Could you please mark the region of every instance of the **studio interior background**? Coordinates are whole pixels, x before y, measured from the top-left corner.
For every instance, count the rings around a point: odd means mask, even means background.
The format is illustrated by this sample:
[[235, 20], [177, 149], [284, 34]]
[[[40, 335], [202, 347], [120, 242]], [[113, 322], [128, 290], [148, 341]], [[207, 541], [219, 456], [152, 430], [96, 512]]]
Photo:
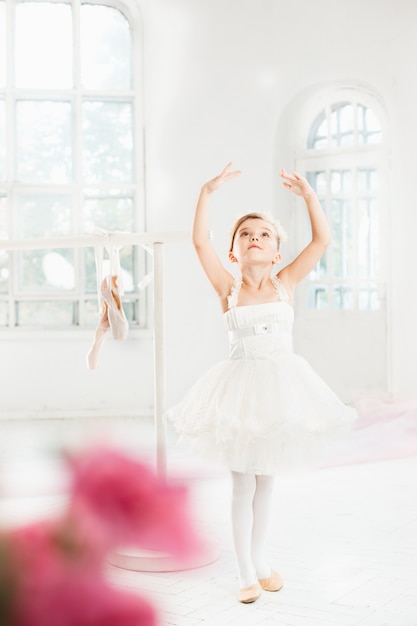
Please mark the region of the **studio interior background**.
[[[295, 347], [347, 403], [373, 397], [389, 400], [412, 398], [416, 391], [417, 301], [414, 288], [417, 220], [415, 162], [417, 81], [415, 76], [417, 5], [413, 0], [292, 1], [268, 0], [113, 0], [88, 2], [23, 2], [0, 0], [0, 238], [80, 237], [99, 228], [108, 231], [186, 233], [185, 237], [164, 247], [164, 302], [167, 405], [177, 401], [200, 373], [228, 353], [219, 305], [197, 262], [189, 236], [194, 207], [201, 185], [230, 162], [244, 173], [213, 197], [211, 217], [212, 242], [227, 265], [228, 234], [236, 216], [249, 211], [268, 211], [281, 221], [290, 236], [283, 248], [283, 265], [292, 259], [309, 238], [304, 204], [283, 189], [278, 174], [281, 167], [306, 175], [317, 190], [332, 226], [333, 242], [320, 266], [299, 286], [296, 303]], [[151, 268], [150, 252], [139, 246], [120, 250], [124, 290], [123, 302], [130, 326], [127, 341], [106, 340], [96, 371], [88, 371], [85, 362], [98, 318], [96, 266], [93, 249], [56, 249], [20, 252], [0, 251], [0, 336], [1, 416], [9, 418], [132, 417], [153, 415], [153, 384], [152, 282], [142, 290], [138, 285]]]

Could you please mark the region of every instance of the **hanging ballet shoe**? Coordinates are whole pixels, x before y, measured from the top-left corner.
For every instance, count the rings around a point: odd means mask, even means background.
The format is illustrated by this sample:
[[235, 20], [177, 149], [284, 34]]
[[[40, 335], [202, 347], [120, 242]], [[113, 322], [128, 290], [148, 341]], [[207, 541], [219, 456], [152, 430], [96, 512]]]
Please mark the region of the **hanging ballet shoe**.
[[244, 588], [239, 590], [239, 594], [238, 598], [240, 603], [251, 603], [256, 601], [262, 595], [262, 590], [261, 586], [257, 583], [246, 588]]
[[259, 584], [264, 590], [273, 592], [278, 591], [283, 587], [284, 583], [282, 577], [276, 571], [272, 570], [270, 576], [262, 579], [258, 579]]
[[125, 340], [127, 336], [129, 326], [123, 310], [119, 293], [117, 281], [118, 277], [117, 275], [105, 277], [101, 285], [101, 292], [108, 306], [108, 318], [112, 335], [115, 340]]
[[108, 306], [106, 301], [103, 301], [101, 307], [101, 313], [95, 333], [94, 341], [86, 357], [87, 368], [91, 370], [95, 370], [97, 366], [101, 350], [107, 333], [110, 328], [110, 325], [108, 317]]

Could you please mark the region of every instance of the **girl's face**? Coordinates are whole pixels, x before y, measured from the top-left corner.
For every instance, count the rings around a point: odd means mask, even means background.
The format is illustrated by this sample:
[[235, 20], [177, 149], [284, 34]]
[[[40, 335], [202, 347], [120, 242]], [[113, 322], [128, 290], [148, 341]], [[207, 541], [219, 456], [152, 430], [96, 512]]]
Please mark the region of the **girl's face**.
[[237, 229], [234, 239], [233, 250], [229, 253], [229, 257], [232, 262], [236, 262], [245, 261], [255, 263], [264, 263], [268, 261], [272, 265], [280, 262], [281, 256], [278, 250], [278, 245], [277, 236], [271, 224], [264, 220], [257, 218], [247, 218]]

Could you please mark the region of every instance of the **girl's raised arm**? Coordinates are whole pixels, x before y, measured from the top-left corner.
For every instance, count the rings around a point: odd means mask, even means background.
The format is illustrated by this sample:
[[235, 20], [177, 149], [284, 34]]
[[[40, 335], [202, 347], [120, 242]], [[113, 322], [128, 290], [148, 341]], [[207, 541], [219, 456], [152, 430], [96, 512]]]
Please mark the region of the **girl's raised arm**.
[[230, 171], [232, 163], [229, 163], [218, 176], [207, 182], [202, 187], [195, 211], [192, 230], [192, 241], [203, 269], [220, 298], [224, 298], [229, 292], [232, 276], [224, 267], [209, 240], [209, 196], [226, 182], [239, 175], [241, 171]]
[[331, 236], [328, 223], [322, 208], [315, 192], [306, 179], [296, 172], [288, 173], [282, 168], [279, 175], [283, 178], [283, 186], [304, 199], [310, 220], [312, 233], [312, 240], [291, 263], [286, 266], [280, 273], [280, 275], [291, 289], [295, 288], [296, 284], [302, 280], [315, 266], [325, 251], [331, 240]]

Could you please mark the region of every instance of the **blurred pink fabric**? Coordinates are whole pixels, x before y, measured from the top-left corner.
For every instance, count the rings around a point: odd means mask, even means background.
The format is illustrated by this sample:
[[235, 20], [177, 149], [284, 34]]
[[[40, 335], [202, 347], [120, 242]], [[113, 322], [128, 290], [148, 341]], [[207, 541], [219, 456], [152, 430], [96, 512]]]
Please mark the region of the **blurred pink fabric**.
[[358, 413], [358, 418], [350, 435], [332, 445], [321, 466], [331, 466], [370, 462], [394, 459], [417, 455], [417, 400], [391, 401], [375, 398], [369, 398], [358, 401], [354, 406]]

